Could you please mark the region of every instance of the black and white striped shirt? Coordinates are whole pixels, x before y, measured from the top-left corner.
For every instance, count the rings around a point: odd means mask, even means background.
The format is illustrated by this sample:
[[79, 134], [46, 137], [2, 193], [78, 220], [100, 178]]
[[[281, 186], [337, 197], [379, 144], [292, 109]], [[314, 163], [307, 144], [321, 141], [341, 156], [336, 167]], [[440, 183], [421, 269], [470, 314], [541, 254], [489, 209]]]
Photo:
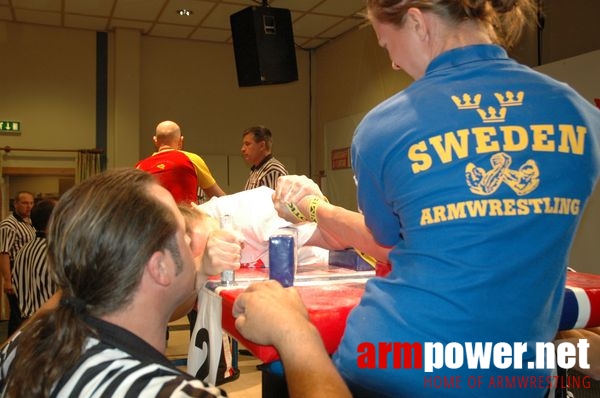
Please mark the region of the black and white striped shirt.
[[37, 232], [35, 238], [25, 244], [17, 253], [15, 257], [12, 272], [12, 278], [14, 282], [14, 286], [18, 299], [22, 318], [27, 318], [34, 314], [54, 293], [56, 289], [55, 285], [50, 275], [47, 264], [47, 241], [43, 232]]
[[266, 186], [270, 188], [275, 189], [278, 177], [289, 174], [288, 173], [283, 164], [276, 159], [272, 155], [268, 155], [261, 163], [256, 166], [252, 167], [250, 174], [245, 185], [244, 191], [261, 186]]
[[13, 213], [0, 222], [0, 253], [8, 253], [12, 264], [18, 250], [26, 243], [35, 237], [35, 228], [30, 224], [26, 222], [19, 216]]
[[[68, 369], [54, 387], [51, 396], [58, 397], [178, 397], [184, 398], [195, 397], [227, 397], [226, 393], [217, 387], [211, 386], [178, 369], [163, 355], [137, 336], [122, 328], [95, 318], [85, 317], [86, 322], [98, 332], [99, 338], [88, 338], [84, 351], [76, 365], [72, 369]], [[0, 396], [5, 395], [6, 379], [13, 361], [18, 352], [19, 333], [0, 353]]]

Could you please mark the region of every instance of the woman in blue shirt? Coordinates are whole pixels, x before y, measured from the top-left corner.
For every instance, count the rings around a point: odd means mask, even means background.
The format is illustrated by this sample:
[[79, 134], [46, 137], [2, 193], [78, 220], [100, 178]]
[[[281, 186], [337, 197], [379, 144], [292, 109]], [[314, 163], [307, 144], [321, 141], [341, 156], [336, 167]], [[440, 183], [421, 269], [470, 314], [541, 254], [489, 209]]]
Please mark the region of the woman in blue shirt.
[[[380, 46], [387, 50], [394, 69], [406, 71], [415, 82], [369, 111], [356, 129], [351, 148], [352, 165], [356, 178], [359, 207], [365, 224], [350, 226], [314, 185], [298, 177], [280, 177], [274, 199], [282, 215], [290, 216], [289, 207], [331, 234], [362, 233], [389, 250], [390, 275], [370, 280], [359, 305], [350, 314], [342, 340], [333, 360], [356, 396], [484, 397], [544, 397], [553, 366], [538, 366], [534, 364], [536, 343], [550, 342], [556, 334], [562, 305], [568, 255], [586, 203], [598, 179], [600, 155], [600, 111], [569, 87], [510, 59], [502, 46], [511, 46], [526, 21], [535, 19], [535, 2], [527, 0], [460, 1], [422, 0], [368, 0], [368, 13]], [[467, 347], [488, 342], [494, 347], [503, 342], [514, 348], [509, 361], [467, 363]], [[415, 359], [428, 343], [448, 348], [435, 358], [444, 360], [429, 371]], [[393, 343], [414, 349], [413, 363], [399, 365], [393, 359], [406, 358], [407, 352], [393, 352]], [[508, 392], [505, 387], [520, 382]], [[471, 389], [470, 379], [479, 383]]]

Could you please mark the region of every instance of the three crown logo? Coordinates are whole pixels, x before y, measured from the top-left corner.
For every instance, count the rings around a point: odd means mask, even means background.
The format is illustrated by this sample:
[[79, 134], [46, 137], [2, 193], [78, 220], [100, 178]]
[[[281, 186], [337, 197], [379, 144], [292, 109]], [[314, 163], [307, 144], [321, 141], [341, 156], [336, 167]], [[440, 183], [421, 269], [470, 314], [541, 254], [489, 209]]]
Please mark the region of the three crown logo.
[[453, 101], [456, 105], [459, 110], [470, 109], [478, 109], [481, 101], [481, 94], [477, 94], [471, 98], [471, 94], [466, 93], [461, 96], [463, 97], [453, 96], [451, 97]]
[[525, 95], [523, 91], [518, 91], [516, 94], [512, 91], [509, 90], [504, 93], [493, 93], [498, 103], [499, 107], [490, 106], [485, 109], [481, 108], [481, 104], [482, 94], [477, 94], [473, 95], [466, 93], [462, 94], [462, 96], [451, 96], [452, 100], [459, 110], [476, 110], [484, 123], [497, 123], [506, 121], [507, 109], [509, 107], [521, 106], [523, 103]]
[[481, 118], [484, 123], [503, 122], [505, 121], [507, 110], [504, 106], [499, 109], [495, 108], [491, 106], [486, 110], [478, 108], [477, 111]]

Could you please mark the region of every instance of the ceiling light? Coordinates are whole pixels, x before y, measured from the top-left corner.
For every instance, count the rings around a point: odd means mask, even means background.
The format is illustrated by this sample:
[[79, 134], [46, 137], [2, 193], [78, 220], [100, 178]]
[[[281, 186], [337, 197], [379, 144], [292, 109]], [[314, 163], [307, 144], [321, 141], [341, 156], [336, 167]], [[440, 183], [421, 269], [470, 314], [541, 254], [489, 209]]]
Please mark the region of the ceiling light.
[[191, 16], [193, 13], [193, 11], [188, 9], [179, 9], [176, 11], [178, 15], [183, 16]]

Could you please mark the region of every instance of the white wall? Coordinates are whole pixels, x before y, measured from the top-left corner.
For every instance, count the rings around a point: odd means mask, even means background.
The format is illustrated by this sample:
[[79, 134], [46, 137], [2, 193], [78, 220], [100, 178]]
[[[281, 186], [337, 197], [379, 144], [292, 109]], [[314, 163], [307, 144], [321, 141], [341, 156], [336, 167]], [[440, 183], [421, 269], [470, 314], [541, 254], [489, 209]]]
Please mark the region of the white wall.
[[[567, 83], [593, 104], [595, 98], [600, 98], [600, 50], [540, 66], [535, 69]], [[600, 235], [600, 187], [596, 186], [596, 190], [587, 205], [582, 222], [577, 233], [570, 258], [570, 265], [578, 271], [600, 274], [600, 245], [598, 244]]]
[[[306, 51], [297, 50], [299, 81], [286, 84], [238, 88], [232, 46], [173, 39], [148, 38], [135, 30], [121, 29], [108, 34], [108, 79], [107, 164], [109, 168], [131, 166], [154, 151], [151, 139], [157, 122], [168, 119], [180, 122], [185, 138], [185, 149], [211, 159], [208, 163], [220, 180], [226, 177], [231, 184], [219, 181], [229, 193], [240, 190], [249, 173], [240, 156], [242, 133], [249, 125], [264, 124], [274, 133], [274, 154], [293, 172], [309, 174], [310, 111], [309, 56]], [[0, 21], [0, 90], [0, 120], [21, 121], [21, 134], [12, 136], [0, 135], [0, 147], [77, 150], [94, 148], [96, 144], [96, 32], [6, 22]], [[76, 152], [14, 152], [0, 154], [0, 164], [5, 167], [28, 168], [75, 168]], [[8, 185], [14, 180], [0, 177], [2, 211], [8, 208], [7, 199], [14, 190]], [[19, 177], [18, 185], [37, 193], [40, 179]], [[213, 157], [230, 160], [223, 162], [212, 162]]]
[[600, 98], [600, 50], [596, 50], [588, 53], [535, 67], [535, 69], [556, 79], [565, 82], [575, 89], [581, 95], [593, 103], [594, 98]]
[[273, 132], [273, 154], [289, 169], [302, 174], [309, 174], [310, 106], [309, 77], [309, 56], [305, 51], [297, 51], [299, 80], [292, 83], [251, 87], [238, 87], [233, 48], [228, 45], [143, 37], [141, 49], [140, 156], [148, 156], [153, 150], [151, 138], [157, 123], [163, 120], [174, 120], [180, 125], [184, 139], [184, 149], [202, 155], [220, 185], [227, 193], [233, 193], [243, 189], [249, 170], [241, 157], [242, 132], [248, 127], [261, 124], [268, 127]]
[[[0, 22], [4, 34], [0, 36], [0, 90], [0, 120], [13, 120], [21, 122], [21, 134], [17, 136], [0, 136], [0, 145], [23, 148], [70, 149], [87, 149], [95, 146], [95, 43], [95, 32], [81, 31]], [[2, 155], [3, 166], [22, 167], [75, 167], [75, 155], [27, 152], [13, 152]]]
[[354, 179], [354, 174], [351, 168], [343, 169], [333, 169], [332, 164], [332, 151], [349, 147], [356, 127], [366, 113], [362, 112], [357, 114], [348, 116], [325, 124], [324, 129], [325, 167], [326, 183], [323, 188], [325, 194], [331, 202], [348, 209], [354, 210], [358, 210], [356, 186]]

